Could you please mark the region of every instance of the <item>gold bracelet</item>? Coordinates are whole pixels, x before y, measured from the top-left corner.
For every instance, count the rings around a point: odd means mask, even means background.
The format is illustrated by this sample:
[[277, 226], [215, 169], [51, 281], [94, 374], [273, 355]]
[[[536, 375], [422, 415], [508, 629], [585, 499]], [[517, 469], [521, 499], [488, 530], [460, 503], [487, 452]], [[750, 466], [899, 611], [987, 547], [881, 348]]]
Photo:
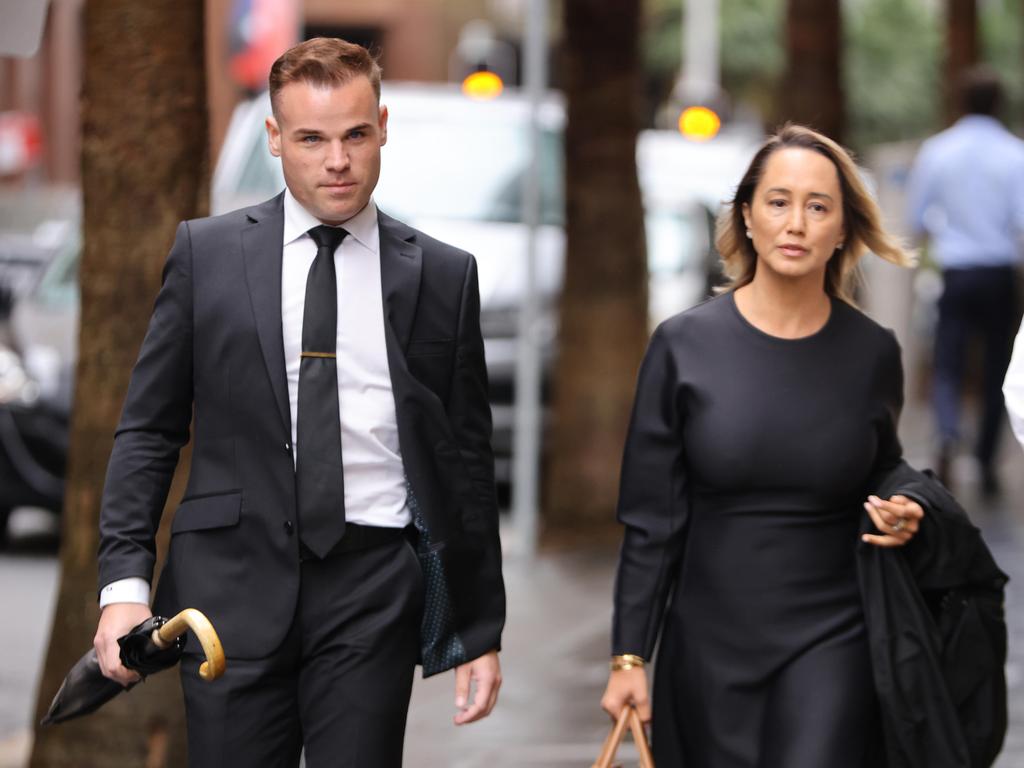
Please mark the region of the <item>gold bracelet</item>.
[[631, 654], [613, 655], [610, 664], [611, 671], [624, 671], [636, 668], [642, 668], [645, 664], [645, 660], [639, 656]]

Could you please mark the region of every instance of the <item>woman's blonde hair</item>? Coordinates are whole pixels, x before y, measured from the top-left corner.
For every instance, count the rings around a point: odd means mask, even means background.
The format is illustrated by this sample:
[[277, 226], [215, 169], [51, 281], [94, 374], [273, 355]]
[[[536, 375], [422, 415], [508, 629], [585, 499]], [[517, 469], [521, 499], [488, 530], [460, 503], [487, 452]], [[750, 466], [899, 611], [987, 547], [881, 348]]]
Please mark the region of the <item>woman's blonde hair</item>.
[[743, 207], [752, 203], [755, 190], [762, 176], [769, 157], [778, 150], [789, 148], [805, 149], [819, 153], [831, 161], [838, 173], [842, 197], [842, 207], [845, 235], [843, 244], [826, 265], [825, 293], [851, 303], [857, 264], [865, 252], [869, 251], [894, 264], [908, 267], [914, 263], [913, 257], [897, 239], [887, 233], [882, 226], [880, 210], [861, 179], [857, 166], [849, 153], [837, 143], [820, 133], [801, 125], [787, 123], [776, 133], [768, 138], [755, 155], [737, 188], [734, 198], [718, 218], [716, 244], [728, 282], [719, 289], [723, 292], [731, 291], [751, 282], [756, 271], [757, 257], [752, 241], [746, 235]]

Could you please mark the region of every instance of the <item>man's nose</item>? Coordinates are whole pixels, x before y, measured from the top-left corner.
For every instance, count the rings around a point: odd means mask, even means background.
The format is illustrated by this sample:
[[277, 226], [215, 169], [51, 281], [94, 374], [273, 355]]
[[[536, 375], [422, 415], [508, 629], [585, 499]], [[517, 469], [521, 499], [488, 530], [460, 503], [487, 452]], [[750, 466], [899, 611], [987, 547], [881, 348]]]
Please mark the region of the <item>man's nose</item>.
[[331, 142], [326, 161], [327, 169], [333, 171], [340, 171], [345, 169], [349, 164], [349, 157], [342, 141]]

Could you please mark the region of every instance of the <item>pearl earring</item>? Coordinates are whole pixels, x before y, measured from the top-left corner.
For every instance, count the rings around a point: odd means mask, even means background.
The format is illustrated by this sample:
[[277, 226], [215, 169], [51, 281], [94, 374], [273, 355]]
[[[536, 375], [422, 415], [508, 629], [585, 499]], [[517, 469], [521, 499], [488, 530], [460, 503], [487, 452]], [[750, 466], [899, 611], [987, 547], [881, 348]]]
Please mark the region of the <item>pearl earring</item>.
[[841, 242], [836, 245], [836, 250], [842, 250], [844, 246], [844, 243]]
[[750, 239], [752, 239], [752, 233], [750, 229], [747, 229], [745, 233], [747, 238]]

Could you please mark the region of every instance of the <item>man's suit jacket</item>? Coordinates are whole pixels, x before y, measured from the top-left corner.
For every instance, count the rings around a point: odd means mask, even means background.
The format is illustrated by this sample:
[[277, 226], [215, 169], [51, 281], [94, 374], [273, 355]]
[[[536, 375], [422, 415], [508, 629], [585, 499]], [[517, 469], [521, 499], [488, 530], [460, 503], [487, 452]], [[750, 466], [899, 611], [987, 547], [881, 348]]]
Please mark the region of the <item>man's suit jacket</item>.
[[[272, 653], [285, 636], [296, 607], [300, 572], [294, 465], [281, 318], [283, 194], [260, 205], [223, 215], [181, 223], [163, 273], [162, 287], [131, 380], [108, 468], [100, 519], [99, 585], [132, 576], [152, 580], [155, 557], [154, 538], [178, 456], [193, 424], [191, 468], [186, 491], [172, 523], [170, 549], [155, 599], [155, 611], [167, 614], [188, 606], [204, 611], [216, 627], [229, 658], [262, 658]], [[395, 400], [399, 439], [427, 584], [423, 645], [424, 674], [435, 673], [499, 647], [505, 609], [490, 439], [491, 426], [474, 257], [435, 240], [381, 213], [379, 217], [381, 273], [387, 354]]]

